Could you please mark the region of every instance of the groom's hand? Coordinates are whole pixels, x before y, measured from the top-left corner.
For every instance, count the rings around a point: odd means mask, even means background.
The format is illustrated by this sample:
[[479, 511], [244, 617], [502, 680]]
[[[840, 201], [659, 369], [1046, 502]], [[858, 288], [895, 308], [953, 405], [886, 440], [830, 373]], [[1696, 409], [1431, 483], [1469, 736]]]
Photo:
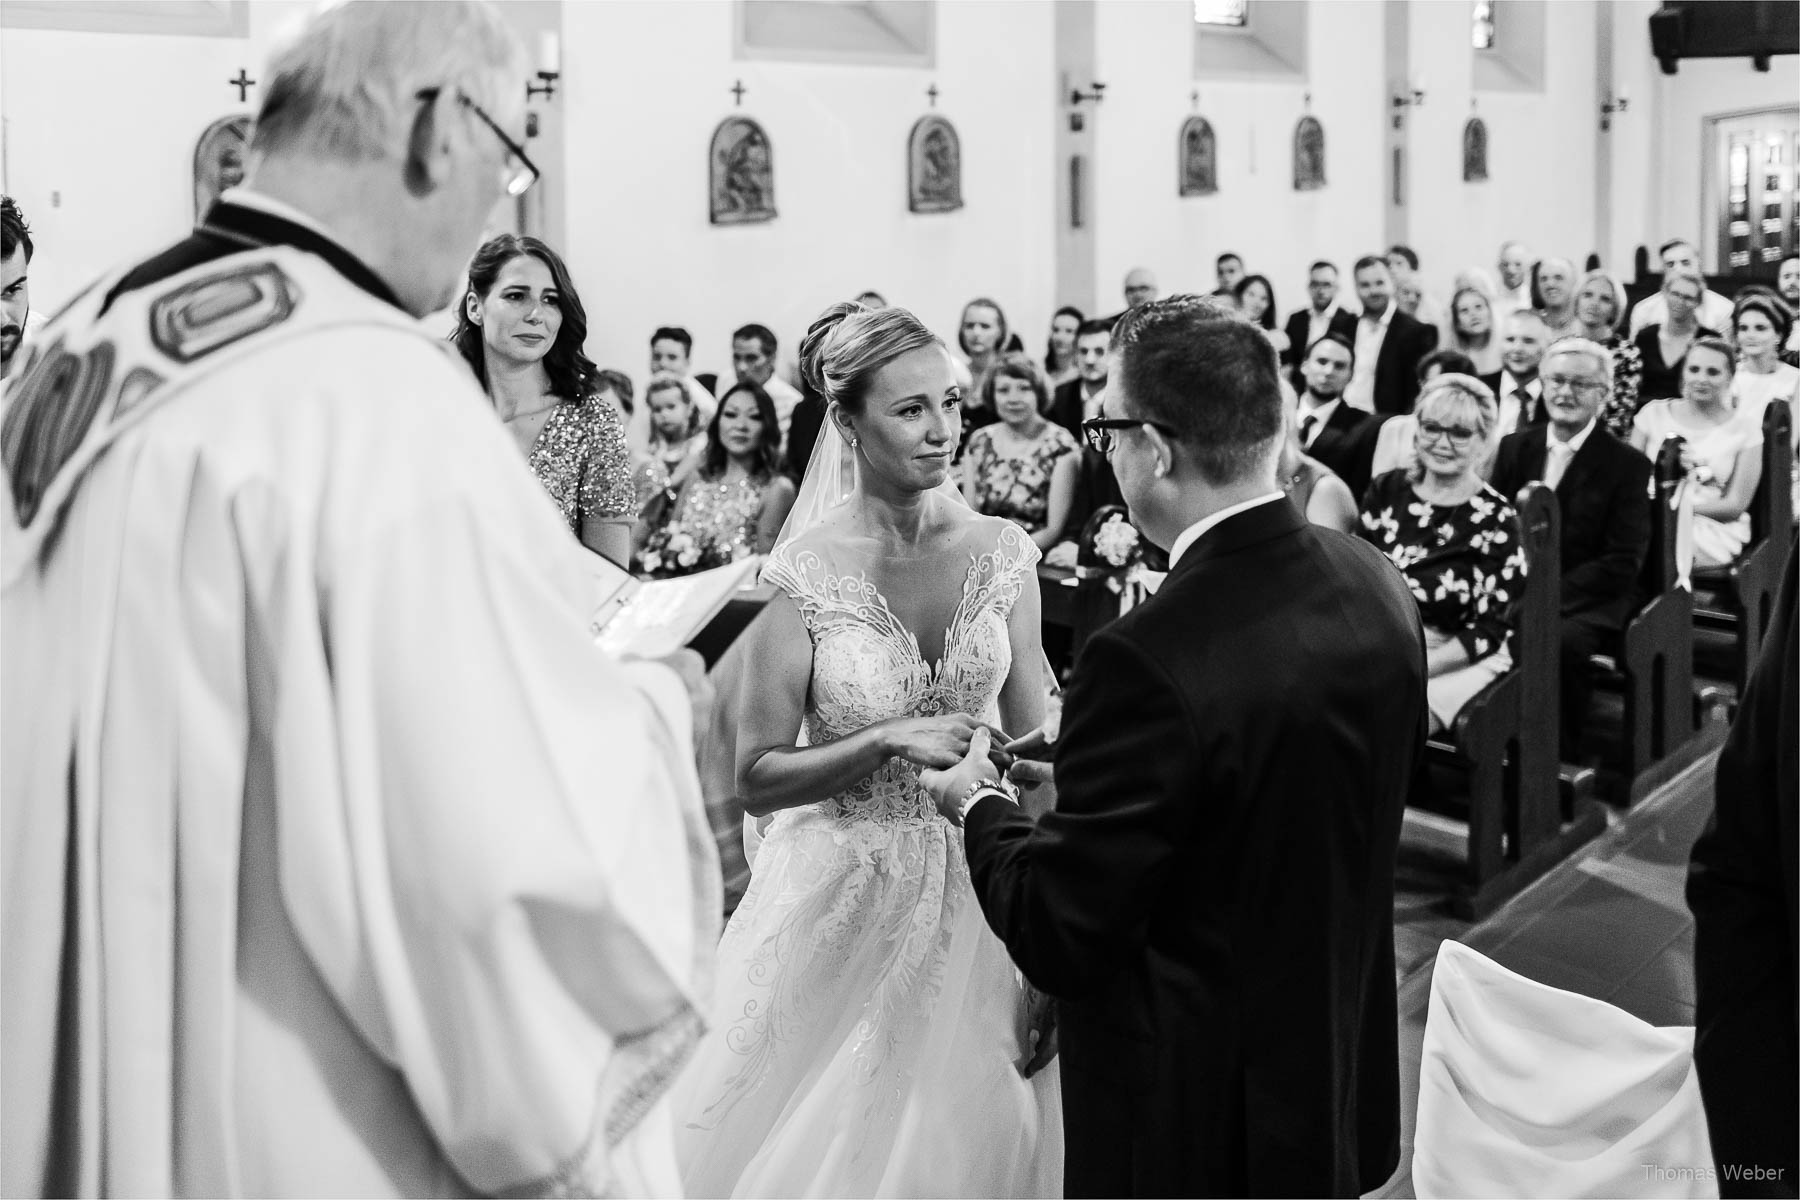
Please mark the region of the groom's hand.
[[982, 781], [997, 783], [1000, 777], [998, 769], [990, 756], [991, 735], [987, 727], [981, 726], [973, 732], [967, 752], [961, 761], [946, 769], [924, 769], [920, 775], [921, 783], [932, 797], [941, 814], [953, 824], [961, 824], [961, 800], [971, 787]]

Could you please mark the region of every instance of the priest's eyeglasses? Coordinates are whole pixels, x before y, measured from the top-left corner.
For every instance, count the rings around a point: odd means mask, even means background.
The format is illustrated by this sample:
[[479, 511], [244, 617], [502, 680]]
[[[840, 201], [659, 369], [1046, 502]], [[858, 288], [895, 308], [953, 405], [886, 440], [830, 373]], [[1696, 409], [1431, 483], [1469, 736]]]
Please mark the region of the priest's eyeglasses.
[[1166, 436], [1175, 437], [1177, 432], [1165, 424], [1156, 421], [1124, 418], [1095, 417], [1082, 421], [1081, 428], [1088, 445], [1102, 455], [1108, 455], [1117, 443], [1116, 431], [1144, 427], [1154, 428]]
[[[459, 87], [455, 93], [457, 101], [466, 107], [499, 138], [512, 158], [518, 161], [517, 169], [509, 168], [503, 180], [506, 195], [515, 197], [524, 194], [542, 175], [522, 146], [517, 142], [478, 104]], [[424, 103], [434, 100], [443, 89], [436, 87], [419, 90], [415, 97]]]

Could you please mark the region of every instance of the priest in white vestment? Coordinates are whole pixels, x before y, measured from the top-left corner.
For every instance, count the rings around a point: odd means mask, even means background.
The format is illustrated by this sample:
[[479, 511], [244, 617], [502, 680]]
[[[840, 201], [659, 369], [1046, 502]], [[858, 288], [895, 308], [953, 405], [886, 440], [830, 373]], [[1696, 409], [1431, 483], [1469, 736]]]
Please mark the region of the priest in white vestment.
[[662, 1096], [696, 1040], [719, 911], [717, 870], [694, 773], [688, 692], [662, 665], [609, 661], [590, 643], [582, 554], [463, 365], [415, 318], [446, 300], [494, 202], [536, 176], [521, 153], [523, 59], [504, 21], [482, 4], [347, 3], [326, 11], [273, 64], [245, 189], [226, 195], [187, 241], [95, 284], [44, 330], [11, 387], [0, 443], [5, 460], [0, 735], [0, 1186], [6, 1195], [267, 1195], [652, 1194], [678, 1190]]

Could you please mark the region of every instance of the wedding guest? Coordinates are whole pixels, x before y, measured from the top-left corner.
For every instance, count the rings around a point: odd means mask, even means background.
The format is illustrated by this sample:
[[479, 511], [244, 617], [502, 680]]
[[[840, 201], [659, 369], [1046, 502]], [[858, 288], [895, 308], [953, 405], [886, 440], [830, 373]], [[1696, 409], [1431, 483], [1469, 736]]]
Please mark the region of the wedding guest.
[[1544, 357], [1541, 378], [1548, 423], [1506, 436], [1496, 454], [1491, 483], [1502, 496], [1514, 496], [1531, 481], [1541, 481], [1555, 490], [1560, 510], [1561, 584], [1560, 611], [1561, 756], [1565, 762], [1581, 762], [1581, 741], [1592, 691], [1590, 656], [1616, 649], [1620, 634], [1635, 606], [1638, 576], [1650, 539], [1650, 462], [1607, 431], [1599, 421], [1615, 374], [1608, 350], [1597, 341], [1568, 337], [1552, 344]]
[[1282, 384], [1285, 434], [1277, 467], [1277, 484], [1295, 507], [1310, 523], [1346, 533], [1353, 532], [1358, 520], [1357, 504], [1345, 482], [1322, 463], [1306, 454], [1299, 441], [1297, 412], [1299, 397], [1283, 379]]
[[1580, 329], [1575, 310], [1575, 270], [1572, 262], [1565, 258], [1553, 257], [1541, 261], [1534, 270], [1534, 295], [1537, 301], [1536, 307], [1542, 319], [1550, 340], [1578, 334]]
[[1693, 273], [1672, 272], [1664, 276], [1661, 293], [1666, 319], [1641, 326], [1633, 340], [1643, 364], [1639, 394], [1645, 401], [1675, 397], [1681, 393], [1684, 381], [1684, 358], [1690, 346], [1701, 339], [1723, 337], [1723, 331], [1702, 324], [1697, 315], [1704, 287], [1701, 277]]
[[1004, 350], [1009, 338], [1009, 328], [1004, 314], [997, 302], [982, 296], [966, 303], [959, 322], [958, 344], [961, 351], [959, 381], [964, 393], [961, 442], [958, 449], [959, 457], [974, 430], [994, 422], [999, 418], [982, 400], [984, 375]]
[[[1395, 416], [1383, 423], [1376, 434], [1370, 470], [1372, 478], [1400, 469], [1412, 470], [1416, 465], [1417, 419], [1416, 412]], [[1418, 371], [1422, 394], [1437, 379], [1444, 375], [1473, 375], [1472, 363], [1468, 356], [1457, 350], [1439, 349], [1421, 359]]]
[[716, 400], [712, 392], [690, 373], [690, 358], [693, 341], [691, 334], [682, 327], [664, 326], [654, 331], [650, 340], [651, 354], [650, 373], [664, 372], [672, 374], [681, 379], [701, 417], [703, 422], [709, 421], [716, 408]]
[[1218, 256], [1215, 263], [1215, 270], [1217, 285], [1212, 295], [1235, 304], [1237, 286], [1244, 276], [1245, 270], [1243, 261], [1239, 255], [1233, 252], [1225, 252]]
[[1055, 387], [1048, 415], [1080, 442], [1082, 421], [1098, 414], [1101, 395], [1106, 385], [1112, 323], [1105, 320], [1092, 319], [1083, 322], [1078, 330], [1075, 345], [1077, 378]]
[[736, 330], [732, 336], [732, 357], [734, 373], [738, 382], [758, 384], [767, 392], [776, 409], [781, 435], [784, 439], [788, 433], [793, 412], [801, 398], [799, 391], [776, 375], [778, 343], [775, 334], [764, 325], [748, 324]]
[[1050, 398], [1043, 375], [1027, 355], [1009, 353], [994, 365], [983, 382], [984, 403], [995, 411], [1000, 421], [975, 431], [968, 440], [962, 462], [962, 488], [970, 506], [983, 515], [1006, 517], [1022, 527], [1041, 551], [1055, 545], [1064, 532], [1079, 466], [1078, 444], [1066, 429], [1044, 416]]
[[1781, 399], [1796, 407], [1796, 390], [1800, 383], [1800, 370], [1780, 360], [1780, 354], [1792, 331], [1793, 317], [1785, 304], [1775, 298], [1759, 295], [1740, 296], [1736, 304], [1733, 323], [1738, 362], [1732, 389], [1733, 407], [1747, 413], [1760, 424], [1762, 412], [1771, 400]]
[[1153, 272], [1144, 267], [1135, 267], [1126, 275], [1123, 285], [1123, 295], [1127, 309], [1134, 308], [1157, 298], [1159, 292], [1157, 280]]
[[1389, 248], [1385, 258], [1393, 277], [1396, 301], [1401, 311], [1426, 324], [1442, 326], [1442, 319], [1435, 303], [1427, 296], [1419, 273], [1420, 261], [1416, 252], [1409, 246], [1397, 244]]
[[645, 402], [649, 410], [651, 428], [649, 454], [672, 485], [679, 486], [704, 456], [708, 444], [699, 414], [680, 378], [664, 371], [652, 376], [646, 387]]
[[1240, 280], [1234, 292], [1238, 308], [1251, 323], [1262, 329], [1280, 355], [1285, 355], [1289, 347], [1287, 336], [1277, 325], [1277, 311], [1271, 283], [1263, 275], [1249, 275]]
[[1305, 387], [1299, 399], [1297, 439], [1301, 448], [1341, 478], [1355, 496], [1366, 489], [1371, 477], [1370, 468], [1379, 421], [1344, 401], [1344, 390], [1353, 372], [1357, 354], [1350, 342], [1339, 334], [1328, 333], [1309, 347], [1299, 370]]
[[1044, 361], [1044, 370], [1052, 388], [1059, 387], [1078, 378], [1079, 373], [1076, 349], [1077, 333], [1086, 319], [1080, 310], [1071, 306], [1063, 306], [1056, 311], [1052, 319]]
[[1366, 412], [1388, 415], [1409, 412], [1418, 390], [1416, 371], [1418, 360], [1436, 346], [1438, 330], [1400, 311], [1394, 302], [1392, 274], [1383, 258], [1371, 254], [1356, 261], [1353, 277], [1362, 309], [1354, 337], [1355, 362], [1352, 377], [1344, 392], [1345, 402]]
[[1543, 353], [1551, 338], [1540, 313], [1532, 309], [1518, 309], [1508, 314], [1503, 325], [1501, 343], [1502, 369], [1479, 379], [1496, 396], [1498, 405], [1496, 443], [1499, 437], [1543, 421], [1541, 386], [1538, 376]]
[[1693, 498], [1693, 550], [1696, 567], [1727, 567], [1743, 550], [1752, 532], [1748, 508], [1762, 475], [1760, 412], [1752, 414], [1732, 408], [1730, 396], [1737, 363], [1735, 349], [1723, 339], [1707, 336], [1694, 342], [1683, 358], [1682, 396], [1651, 401], [1638, 411], [1631, 444], [1652, 461], [1669, 436], [1683, 437], [1682, 459]]
[[1337, 299], [1339, 287], [1337, 267], [1326, 259], [1312, 263], [1308, 273], [1309, 307], [1294, 311], [1288, 318], [1285, 331], [1289, 345], [1282, 358], [1283, 364], [1291, 368], [1298, 365], [1306, 350], [1327, 333], [1336, 333], [1353, 343], [1356, 331], [1356, 317], [1342, 308]]
[[10, 196], [0, 197], [0, 382], [7, 378], [29, 334], [42, 320], [31, 311], [28, 271], [35, 249], [30, 227], [15, 201]]
[[[797, 494], [794, 484], [781, 472], [780, 442], [773, 404], [766, 391], [756, 384], [739, 383], [727, 390], [709, 426], [704, 455], [679, 488], [663, 525], [649, 532], [638, 554], [638, 570], [658, 576], [680, 575], [721, 566], [752, 554], [768, 554]], [[679, 538], [689, 539], [685, 552]]]
[[1417, 466], [1377, 477], [1363, 505], [1360, 533], [1391, 559], [1406, 577], [1424, 622], [1427, 652], [1427, 700], [1433, 732], [1450, 727], [1465, 704], [1512, 665], [1509, 644], [1513, 610], [1527, 567], [1517, 514], [1508, 500], [1483, 480], [1478, 467], [1488, 458], [1497, 429], [1497, 406], [1490, 389], [1469, 376], [1442, 376], [1420, 396], [1417, 408]]
[[[1778, 293], [1791, 314], [1800, 314], [1800, 254], [1789, 253], [1780, 263], [1777, 284]], [[1796, 361], [1796, 356], [1800, 356], [1800, 321], [1796, 321], [1784, 345], [1784, 360], [1791, 365], [1800, 366], [1800, 361]]]
[[1501, 348], [1490, 294], [1475, 286], [1462, 286], [1452, 296], [1447, 343], [1450, 348], [1460, 352], [1469, 358], [1473, 369], [1467, 372], [1478, 376], [1501, 370]]
[[1496, 266], [1499, 276], [1499, 289], [1494, 294], [1494, 314], [1497, 321], [1509, 310], [1535, 307], [1531, 292], [1531, 272], [1533, 261], [1528, 248], [1521, 241], [1511, 240], [1501, 244]]
[[[1721, 332], [1730, 327], [1731, 300], [1705, 287], [1698, 251], [1692, 243], [1684, 238], [1675, 238], [1664, 243], [1658, 250], [1665, 282], [1670, 274], [1692, 275], [1701, 280], [1702, 291], [1694, 315], [1702, 327]], [[1634, 338], [1651, 324], [1666, 324], [1670, 315], [1665, 291], [1660, 291], [1638, 302], [1631, 312], [1629, 336]]]
[[636, 493], [623, 420], [615, 406], [597, 395], [597, 366], [582, 352], [587, 332], [586, 313], [562, 258], [537, 238], [503, 234], [482, 245], [472, 261], [453, 340], [567, 524], [588, 549], [623, 564], [629, 561], [630, 530], [636, 511]]
[[1643, 366], [1641, 351], [1622, 331], [1627, 299], [1624, 284], [1615, 276], [1599, 269], [1584, 274], [1576, 292], [1576, 315], [1581, 328], [1581, 336], [1606, 350], [1611, 360], [1611, 381], [1600, 415], [1601, 424], [1618, 438], [1629, 440], [1631, 423], [1638, 407]]
[[640, 517], [647, 505], [668, 487], [668, 475], [664, 468], [649, 452], [629, 446], [629, 429], [636, 410], [634, 385], [629, 375], [611, 368], [597, 370], [595, 377], [595, 394], [598, 399], [614, 406], [626, 426], [634, 494], [636, 501], [636, 512]]

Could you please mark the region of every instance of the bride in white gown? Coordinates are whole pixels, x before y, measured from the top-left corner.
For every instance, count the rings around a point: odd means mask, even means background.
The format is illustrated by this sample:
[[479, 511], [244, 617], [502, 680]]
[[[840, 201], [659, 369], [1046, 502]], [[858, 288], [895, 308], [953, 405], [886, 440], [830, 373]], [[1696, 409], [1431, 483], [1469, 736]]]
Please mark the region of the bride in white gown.
[[793, 516], [763, 574], [782, 590], [750, 635], [740, 696], [721, 694], [720, 704], [738, 703], [737, 788], [752, 815], [768, 818], [749, 890], [723, 937], [709, 1031], [673, 1096], [685, 1187], [698, 1196], [1060, 1196], [1063, 1152], [1056, 1067], [1024, 1077], [1033, 1046], [1027, 992], [972, 896], [959, 830], [945, 823], [919, 782], [919, 770], [958, 762], [983, 720], [1013, 731], [1038, 727], [1045, 707], [1034, 545], [1014, 524], [974, 514], [945, 484], [958, 440], [960, 391], [946, 347], [905, 310], [838, 305], [816, 321], [802, 346], [803, 370], [829, 403], [828, 418]]

